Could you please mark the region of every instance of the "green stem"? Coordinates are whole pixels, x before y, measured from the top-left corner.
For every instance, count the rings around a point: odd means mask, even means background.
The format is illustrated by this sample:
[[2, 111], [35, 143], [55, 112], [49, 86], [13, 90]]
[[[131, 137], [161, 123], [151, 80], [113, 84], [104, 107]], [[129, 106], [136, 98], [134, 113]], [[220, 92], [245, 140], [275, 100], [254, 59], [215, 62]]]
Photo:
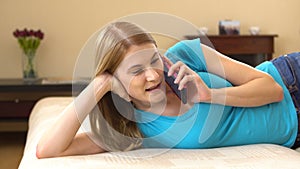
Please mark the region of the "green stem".
[[33, 50], [28, 50], [24, 57], [27, 57], [25, 58], [26, 60], [24, 64], [26, 64], [25, 67], [24, 74], [24, 78], [36, 78], [36, 74], [34, 65], [35, 51]]

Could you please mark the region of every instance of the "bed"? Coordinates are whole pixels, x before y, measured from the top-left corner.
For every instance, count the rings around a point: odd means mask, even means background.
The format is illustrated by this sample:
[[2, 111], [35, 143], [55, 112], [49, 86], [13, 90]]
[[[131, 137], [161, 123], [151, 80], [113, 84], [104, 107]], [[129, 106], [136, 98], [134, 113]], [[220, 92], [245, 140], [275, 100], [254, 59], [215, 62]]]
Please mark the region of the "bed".
[[[252, 169], [265, 169], [269, 168], [276, 169], [293, 169], [300, 168], [300, 153], [291, 149], [276, 145], [268, 144], [263, 144], [229, 147], [209, 149], [186, 150], [182, 149], [173, 149], [169, 150], [163, 149], [141, 149], [127, 152], [109, 153], [104, 153], [91, 155], [62, 157], [43, 159], [37, 159], [35, 155], [37, 143], [44, 131], [53, 124], [59, 114], [73, 99], [72, 97], [49, 97], [41, 100], [36, 104], [29, 118], [29, 126], [26, 143], [22, 159], [19, 168], [22, 169], [48, 169], [52, 168], [59, 169], [66, 168], [71, 169], [76, 168], [81, 169], [85, 168], [89, 169], [100, 168], [110, 169], [114, 168], [118, 169], [135, 168], [151, 169], [164, 168], [198, 168], [213, 169], [217, 168]], [[81, 129], [77, 132], [83, 132]]]

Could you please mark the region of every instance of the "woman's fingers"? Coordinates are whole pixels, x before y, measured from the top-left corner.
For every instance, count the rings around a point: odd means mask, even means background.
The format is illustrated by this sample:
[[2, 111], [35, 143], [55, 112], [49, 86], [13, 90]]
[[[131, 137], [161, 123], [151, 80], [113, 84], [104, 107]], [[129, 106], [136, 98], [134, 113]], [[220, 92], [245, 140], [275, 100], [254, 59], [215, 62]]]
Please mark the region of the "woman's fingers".
[[170, 76], [175, 74], [176, 77], [177, 75], [178, 70], [179, 72], [180, 65], [184, 64], [183, 63], [179, 61], [180, 62], [176, 62], [175, 64], [170, 65], [168, 73], [169, 77]]
[[126, 90], [119, 80], [115, 77], [113, 75], [112, 82], [112, 92], [113, 92], [118, 95], [124, 99], [129, 102], [130, 100], [131, 102], [131, 100]]
[[[170, 67], [169, 73], [174, 76], [176, 77], [174, 83], [178, 84], [179, 83], [183, 80], [186, 76], [194, 74], [193, 73], [193, 71], [188, 68], [183, 62], [179, 61], [180, 62], [177, 62]], [[187, 77], [186, 80], [191, 78], [189, 77]]]
[[186, 87], [188, 83], [193, 81], [195, 77], [194, 75], [185, 75], [180, 82], [179, 85], [178, 89], [181, 90], [185, 87]]
[[101, 88], [105, 87], [105, 92], [110, 91], [118, 95], [127, 101], [131, 101], [131, 100], [126, 90], [120, 81], [114, 76], [106, 72], [103, 73], [95, 77], [97, 78], [94, 79], [95, 87], [95, 93], [101, 89]]
[[178, 89], [181, 90], [186, 87], [188, 91], [188, 96], [192, 102], [199, 102], [203, 100], [207, 100], [207, 98], [210, 98], [211, 92], [210, 90], [197, 73], [192, 70], [186, 65], [184, 63], [179, 61], [172, 65], [169, 70], [169, 74], [174, 76], [176, 77], [174, 83], [178, 84]]
[[177, 76], [174, 82], [174, 83], [178, 84], [185, 76], [189, 74], [187, 71], [187, 67], [185, 65], [181, 65], [177, 74]]
[[176, 78], [175, 79], [174, 83], [178, 83], [183, 77], [186, 73], [186, 66], [180, 61], [176, 62], [175, 64], [171, 65], [171, 67], [169, 69], [168, 75], [172, 76], [170, 75], [172, 75]]
[[168, 57], [162, 56], [161, 57], [163, 61], [164, 62], [168, 65], [170, 66], [174, 64], [167, 58]]

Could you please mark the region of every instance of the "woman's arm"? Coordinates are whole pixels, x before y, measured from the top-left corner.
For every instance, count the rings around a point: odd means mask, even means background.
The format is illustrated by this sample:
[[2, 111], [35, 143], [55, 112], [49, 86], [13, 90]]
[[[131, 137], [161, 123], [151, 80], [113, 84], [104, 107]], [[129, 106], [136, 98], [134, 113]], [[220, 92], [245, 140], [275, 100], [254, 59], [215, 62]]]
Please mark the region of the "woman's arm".
[[173, 74], [178, 69], [178, 75], [174, 83], [179, 83], [179, 89], [182, 89], [186, 84], [188, 88], [189, 98], [194, 102], [203, 102], [233, 106], [244, 107], [250, 107], [259, 106], [270, 103], [279, 101], [283, 99], [283, 90], [279, 84], [268, 74], [251, 67], [247, 65], [229, 58], [222, 54], [204, 45], [201, 45], [206, 62], [208, 72], [219, 76], [227, 80], [233, 84], [233, 87], [228, 87], [216, 89], [210, 89], [197, 74], [180, 61], [172, 65], [169, 71], [169, 75]]
[[205, 102], [209, 102], [228, 105], [235, 106], [249, 107], [262, 105], [274, 102], [277, 102], [283, 99], [283, 91], [280, 85], [268, 74], [251, 67], [247, 65], [229, 58], [222, 54], [204, 45], [201, 45], [207, 65], [207, 71], [220, 76], [232, 83], [235, 87], [230, 87], [218, 89], [211, 89], [211, 97], [209, 100], [205, 100]]
[[85, 154], [91, 154], [95, 153], [104, 152], [104, 150], [93, 142], [88, 135], [84, 133], [76, 135], [77, 132], [81, 124], [85, 118], [94, 107], [97, 103], [107, 91], [111, 90], [111, 75], [107, 74], [103, 74], [95, 78], [84, 90], [73, 102], [68, 105], [56, 122], [53, 126], [46, 131], [37, 146], [36, 156], [39, 158], [53, 157], [70, 155]]

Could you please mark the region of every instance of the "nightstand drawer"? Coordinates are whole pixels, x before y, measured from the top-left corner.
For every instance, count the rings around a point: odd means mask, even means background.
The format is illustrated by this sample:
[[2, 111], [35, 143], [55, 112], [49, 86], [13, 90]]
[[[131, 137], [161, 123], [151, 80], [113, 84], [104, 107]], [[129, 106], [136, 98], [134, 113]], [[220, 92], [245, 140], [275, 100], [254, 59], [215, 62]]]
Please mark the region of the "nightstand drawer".
[[0, 131], [26, 131], [27, 129], [26, 124], [32, 110], [36, 102], [41, 99], [47, 97], [67, 96], [68, 97], [73, 96], [77, 96], [89, 83], [57, 83], [43, 83], [42, 79], [29, 84], [22, 79], [0, 79]]
[[0, 113], [0, 117], [1, 119], [6, 118], [28, 118], [31, 111], [33, 107], [36, 102], [37, 101], [28, 101], [17, 100], [13, 101], [0, 101], [0, 106], [1, 108]]

